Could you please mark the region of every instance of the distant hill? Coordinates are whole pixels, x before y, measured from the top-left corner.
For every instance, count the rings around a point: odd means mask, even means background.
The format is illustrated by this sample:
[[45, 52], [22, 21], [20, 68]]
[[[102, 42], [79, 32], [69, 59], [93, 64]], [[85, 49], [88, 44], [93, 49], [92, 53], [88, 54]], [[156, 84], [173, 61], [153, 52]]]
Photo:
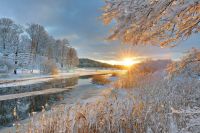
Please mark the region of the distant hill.
[[105, 63], [104, 63], [97, 61], [85, 58], [80, 58], [79, 61], [79, 66], [77, 67], [82, 68], [90, 67], [99, 68], [115, 68], [122, 69], [123, 67], [124, 66], [117, 65], [113, 65]]

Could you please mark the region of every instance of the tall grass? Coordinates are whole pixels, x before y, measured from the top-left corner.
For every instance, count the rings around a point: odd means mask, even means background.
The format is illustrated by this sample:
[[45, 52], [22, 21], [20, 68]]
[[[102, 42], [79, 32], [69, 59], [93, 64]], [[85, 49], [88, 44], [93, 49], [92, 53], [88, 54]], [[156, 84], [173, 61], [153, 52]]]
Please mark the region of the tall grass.
[[[114, 93], [114, 95], [108, 98], [108, 97], [104, 99], [100, 99], [95, 102], [88, 103], [82, 104], [77, 104], [74, 106], [64, 106], [51, 110], [51, 112], [41, 114], [37, 116], [32, 118], [30, 125], [29, 123], [29, 128], [28, 132], [38, 132], [49, 133], [56, 132], [54, 133], [61, 132], [77, 132], [81, 133], [106, 132], [124, 132], [126, 131], [131, 132], [135, 127], [136, 126], [131, 124], [134, 119], [132, 118], [133, 103], [130, 96], [122, 100], [117, 98]], [[129, 108], [132, 110], [127, 110]]]
[[102, 85], [108, 84], [112, 81], [109, 80], [107, 76], [103, 75], [94, 75], [92, 78], [92, 82], [95, 84]]

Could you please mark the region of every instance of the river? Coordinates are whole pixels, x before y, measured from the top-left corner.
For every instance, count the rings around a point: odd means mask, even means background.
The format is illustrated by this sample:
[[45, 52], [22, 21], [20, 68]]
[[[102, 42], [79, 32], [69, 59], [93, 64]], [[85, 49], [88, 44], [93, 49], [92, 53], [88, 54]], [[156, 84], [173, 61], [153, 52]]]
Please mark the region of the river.
[[[32, 86], [22, 86], [16, 89], [16, 87], [14, 88], [7, 88], [2, 91], [1, 94], [8, 95], [12, 98], [1, 100], [0, 101], [0, 130], [3, 128], [7, 127], [11, 127], [15, 121], [20, 121], [28, 118], [32, 112], [38, 112], [42, 111], [43, 106], [47, 110], [51, 109], [54, 106], [61, 104], [69, 104], [78, 102], [82, 100], [97, 96], [104, 90], [110, 86], [108, 85], [99, 85], [92, 82], [92, 76], [79, 76], [81, 77], [77, 77], [62, 79], [56, 79], [50, 82], [46, 82], [38, 85], [39, 84]], [[55, 90], [54, 92], [50, 93], [43, 93], [39, 94], [37, 93], [33, 96], [25, 95], [30, 93], [30, 91], [34, 92], [38, 91], [38, 92], [48, 90], [48, 89]], [[111, 75], [107, 74], [106, 76], [110, 79], [114, 80], [117, 79], [111, 76]], [[16, 97], [13, 96], [17, 94], [20, 96]], [[59, 89], [62, 89], [62, 91], [55, 91]]]

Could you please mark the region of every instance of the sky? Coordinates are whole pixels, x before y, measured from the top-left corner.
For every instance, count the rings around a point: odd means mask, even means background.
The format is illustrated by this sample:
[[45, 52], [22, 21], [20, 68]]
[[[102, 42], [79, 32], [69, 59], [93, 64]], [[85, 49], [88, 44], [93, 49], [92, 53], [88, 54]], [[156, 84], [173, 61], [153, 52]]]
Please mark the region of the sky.
[[121, 44], [117, 41], [113, 42], [109, 42], [105, 40], [108, 35], [112, 25], [104, 26], [100, 18], [102, 12], [101, 9], [104, 4], [104, 0], [0, 0], [0, 17], [7, 17], [13, 19], [16, 23], [20, 24], [25, 25], [29, 23], [37, 23], [43, 25], [49, 33], [51, 35], [58, 39], [61, 38], [67, 38], [72, 46], [77, 50], [79, 57], [83, 58], [87, 58], [104, 61], [114, 62], [121, 59], [128, 54], [130, 56], [134, 56], [135, 60], [140, 60], [145, 58], [164, 59], [172, 58], [173, 59], [177, 59], [185, 52], [193, 47], [200, 48], [200, 34], [193, 35], [188, 39], [180, 43], [177, 47], [173, 48], [161, 48], [150, 46], [137, 46], [135, 47]]

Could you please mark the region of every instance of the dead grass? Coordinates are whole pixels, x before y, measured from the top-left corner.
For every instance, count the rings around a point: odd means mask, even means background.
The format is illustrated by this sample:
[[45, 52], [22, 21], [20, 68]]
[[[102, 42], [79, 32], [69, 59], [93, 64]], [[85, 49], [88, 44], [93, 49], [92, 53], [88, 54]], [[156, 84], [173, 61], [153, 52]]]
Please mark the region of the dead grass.
[[56, 65], [53, 61], [49, 60], [47, 60], [43, 62], [42, 67], [42, 72], [45, 73], [55, 75], [59, 74], [58, 73], [58, 69]]
[[107, 76], [103, 75], [94, 75], [92, 78], [92, 82], [96, 84], [101, 85], [109, 84], [111, 82], [108, 78]]
[[123, 74], [121, 74], [118, 72], [113, 72], [112, 75], [112, 77], [118, 77], [122, 75]]

